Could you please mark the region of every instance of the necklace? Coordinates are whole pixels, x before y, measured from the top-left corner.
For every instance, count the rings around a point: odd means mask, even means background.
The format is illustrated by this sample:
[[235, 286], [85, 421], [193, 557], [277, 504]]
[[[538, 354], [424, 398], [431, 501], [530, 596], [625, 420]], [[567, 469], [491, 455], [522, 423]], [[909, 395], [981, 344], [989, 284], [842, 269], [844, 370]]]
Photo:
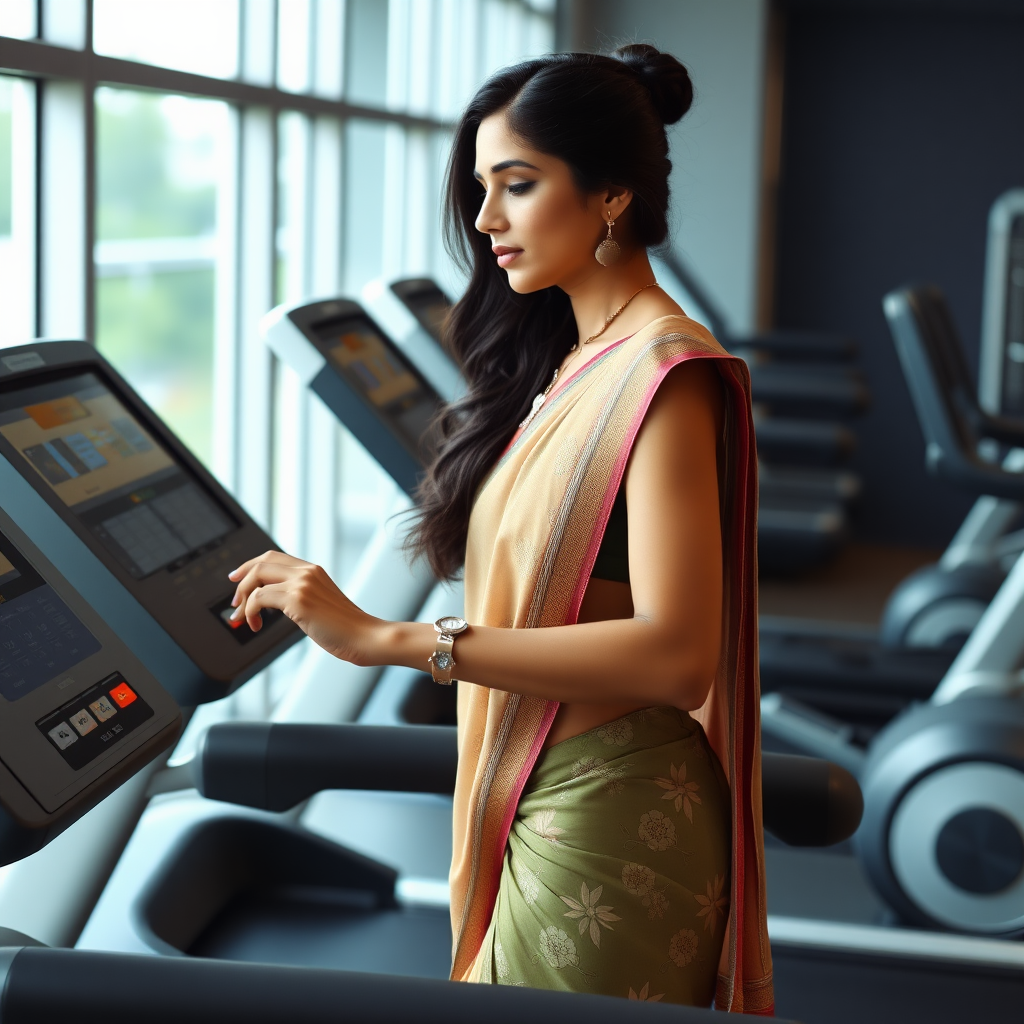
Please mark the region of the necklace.
[[555, 385], [564, 369], [568, 368], [577, 354], [587, 345], [599, 338], [608, 328], [612, 323], [641, 292], [649, 288], [657, 287], [659, 283], [655, 281], [638, 289], [607, 318], [600, 330], [581, 342], [577, 341], [570, 351], [570, 358], [564, 367], [557, 367], [551, 380], [544, 390], [534, 398], [529, 412], [526, 417], [519, 425], [519, 430], [524, 430], [531, 423], [542, 407], [547, 397]]

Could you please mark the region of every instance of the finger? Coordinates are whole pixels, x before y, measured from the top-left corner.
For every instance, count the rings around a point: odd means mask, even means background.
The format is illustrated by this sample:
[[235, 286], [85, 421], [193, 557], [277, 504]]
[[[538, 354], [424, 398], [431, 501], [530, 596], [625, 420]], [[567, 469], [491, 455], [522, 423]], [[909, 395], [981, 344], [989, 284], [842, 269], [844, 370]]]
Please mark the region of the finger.
[[[238, 610], [244, 605], [246, 597], [257, 587], [264, 585], [280, 583], [292, 578], [302, 570], [298, 567], [260, 563], [256, 563], [238, 584], [231, 603]], [[239, 613], [231, 617], [235, 619], [242, 617]]]
[[275, 609], [283, 611], [288, 594], [287, 584], [281, 583], [257, 587], [249, 596], [244, 606], [245, 620], [253, 632], [259, 631], [263, 625], [261, 611], [265, 609]]
[[269, 550], [260, 555], [248, 560], [228, 574], [228, 578], [234, 580], [241, 579], [255, 564], [283, 564], [297, 566], [305, 566], [310, 564], [300, 559], [277, 550]]

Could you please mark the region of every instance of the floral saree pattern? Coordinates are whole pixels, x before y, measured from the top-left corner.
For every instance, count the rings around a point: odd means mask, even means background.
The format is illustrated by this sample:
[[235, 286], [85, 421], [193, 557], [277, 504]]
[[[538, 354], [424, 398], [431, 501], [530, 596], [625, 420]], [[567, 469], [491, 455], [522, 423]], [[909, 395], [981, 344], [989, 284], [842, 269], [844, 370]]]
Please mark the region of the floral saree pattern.
[[[479, 981], [614, 995], [656, 1001], [709, 1006], [714, 995], [729, 895], [722, 890], [730, 867], [729, 789], [722, 770], [699, 724], [675, 708], [649, 708], [550, 747], [541, 755], [522, 794], [508, 840], [496, 904], [479, 958]], [[672, 783], [666, 791], [662, 775], [686, 774], [688, 803]]]
[[[536, 418], [516, 437], [478, 491], [470, 522], [465, 573], [466, 619], [472, 623], [511, 629], [574, 624], [635, 437], [659, 384], [673, 367], [689, 359], [711, 359], [722, 377], [726, 411], [720, 461], [724, 571], [723, 636], [719, 665], [707, 702], [692, 717], [700, 723], [728, 781], [731, 845], [728, 872], [702, 880], [694, 923], [679, 926], [647, 976], [628, 981], [633, 998], [651, 1000], [668, 992], [658, 986], [661, 963], [679, 966], [711, 954], [700, 940], [707, 922], [725, 922], [714, 1002], [721, 1009], [766, 1014], [772, 1013], [771, 960], [767, 934], [761, 806], [756, 600], [756, 470], [748, 372], [743, 362], [728, 355], [702, 326], [681, 315], [657, 319], [633, 336], [601, 352], [554, 390]], [[558, 703], [459, 682], [459, 768], [455, 791], [452, 871], [453, 979], [480, 980], [511, 952], [485, 946], [499, 896], [513, 830], [525, 826], [544, 843], [558, 844], [568, 835], [555, 807], [532, 807], [520, 824], [520, 805], [558, 707]], [[546, 924], [531, 953], [555, 972], [580, 969], [580, 938], [596, 949], [590, 928], [607, 944], [625, 908], [610, 901], [607, 883], [583, 876], [575, 887], [558, 893], [567, 912], [581, 915]], [[650, 783], [657, 796], [633, 824], [635, 850], [669, 857], [706, 803], [691, 759], [669, 759]], [[662, 891], [662, 874], [637, 855], [627, 876], [646, 912], [672, 898]], [[596, 740], [608, 751], [631, 749], [637, 722], [629, 716], [597, 729]], [[630, 786], [617, 757], [594, 753], [603, 786]], [[545, 878], [515, 875], [526, 906], [544, 900]]]

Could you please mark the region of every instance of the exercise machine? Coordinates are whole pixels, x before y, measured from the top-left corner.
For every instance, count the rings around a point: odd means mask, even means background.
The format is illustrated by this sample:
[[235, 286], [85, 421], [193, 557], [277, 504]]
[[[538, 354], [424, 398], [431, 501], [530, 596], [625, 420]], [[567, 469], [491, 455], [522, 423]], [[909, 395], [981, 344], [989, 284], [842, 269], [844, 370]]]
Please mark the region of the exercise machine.
[[[52, 341], [6, 349], [0, 357], [0, 489], [4, 507], [41, 550], [72, 567], [72, 581], [184, 708], [223, 697], [300, 639], [302, 633], [280, 614], [267, 616], [260, 634], [242, 631], [228, 622], [234, 586], [225, 575], [242, 562], [276, 545], [175, 436], [93, 346], [81, 341]], [[92, 557], [78, 555], [83, 546]]]
[[[120, 971], [133, 979], [102, 1004], [104, 1021], [138, 1015], [145, 997], [161, 1004], [147, 1018], [163, 1021], [196, 1004], [190, 1016], [201, 1021], [233, 999], [233, 1012], [258, 1021], [289, 999], [289, 1019], [325, 1020], [328, 996], [365, 1002], [370, 985], [358, 975], [260, 968], [260, 983], [243, 988], [254, 972], [236, 964], [188, 963], [182, 952], [200, 956], [244, 941], [240, 928], [227, 938], [203, 912], [249, 924], [249, 957], [236, 947], [237, 959], [253, 959], [253, 914], [279, 925], [277, 961], [294, 954], [323, 910], [351, 936], [352, 961], [374, 948], [378, 959], [365, 965], [378, 972], [402, 966], [398, 936], [415, 952], [419, 937], [429, 964], [409, 964], [409, 973], [447, 973], [447, 910], [416, 898], [415, 886], [401, 885], [394, 869], [327, 840], [272, 813], [249, 812], [208, 800], [151, 868], [123, 923], [150, 958], [37, 948], [26, 936], [2, 934], [3, 1020], [44, 1019], [68, 1004], [85, 971]], [[48, 772], [72, 796], [67, 813], [78, 813], [171, 743], [181, 723], [178, 707], [114, 633], [131, 625], [124, 606], [145, 599], [123, 586], [118, 600], [87, 601], [43, 556], [16, 522], [4, 515], [1, 613], [26, 614], [20, 600], [42, 596], [49, 629], [59, 629], [68, 657], [47, 667], [54, 673], [11, 704], [24, 713], [0, 719], [6, 755], [38, 800], [48, 801]], [[323, 785], [367, 787], [367, 766], [390, 788], [450, 792], [454, 774], [454, 731], [266, 724], [240, 725], [211, 729], [197, 764], [197, 782], [212, 794], [266, 806], [293, 805]], [[4, 394], [21, 434], [8, 433], [10, 476], [28, 482], [45, 456], [18, 444], [43, 444], [67, 478], [47, 464], [49, 488], [114, 468], [142, 506], [169, 492], [153, 486], [151, 459], [139, 473], [116, 462], [152, 454], [158, 440], [167, 459], [178, 443], [125, 385], [115, 393], [105, 384], [69, 389], [41, 344], [43, 366], [24, 366]], [[817, 760], [781, 758], [768, 762], [765, 797], [778, 833], [798, 842], [830, 842], [850, 833], [859, 819], [859, 791], [847, 773]], [[114, 510], [106, 509], [96, 544], [71, 527], [49, 540], [50, 550], [78, 578], [111, 565], [174, 573], [161, 562], [170, 544], [157, 529], [132, 545], [109, 525]], [[504, 990], [451, 994], [457, 986], [398, 979], [374, 1002], [393, 1016], [419, 1000], [419, 1019], [461, 1020], [485, 1012], [497, 1020], [507, 1013]], [[52, 766], [87, 751], [93, 734], [114, 744], [80, 767], [93, 790], [67, 785]], [[586, 1003], [593, 1019], [629, 1020], [628, 1003], [602, 1000]], [[545, 1019], [565, 1014], [564, 998], [529, 995], [531, 1010]], [[176, 612], [151, 599], [147, 608], [158, 626], [173, 625]], [[236, 635], [201, 597], [196, 603], [234, 645]], [[103, 692], [72, 689], [81, 664], [84, 679], [101, 678]], [[0, 685], [33, 686], [19, 662]], [[185, 529], [158, 505], [152, 512], [179, 539]], [[232, 786], [247, 778], [256, 792], [225, 792], [224, 779]], [[91, 482], [101, 503], [112, 499], [102, 477]], [[189, 637], [196, 659], [209, 658], [206, 644]], [[306, 775], [320, 757], [332, 774]], [[52, 822], [31, 822], [42, 842]], [[19, 800], [0, 778], [0, 800]], [[273, 797], [258, 792], [261, 778], [272, 784]], [[70, 420], [94, 450], [66, 429]], [[171, 481], [184, 460], [163, 469]], [[35, 437], [35, 429], [58, 430], [58, 435]], [[197, 487], [204, 481], [198, 471], [188, 482]], [[256, 728], [257, 748], [245, 745]], [[390, 780], [378, 771], [390, 764]]]
[[175, 701], [124, 643], [6, 513], [0, 510], [0, 827], [0, 864], [8, 864], [40, 849], [171, 745], [181, 729], [181, 714]]
[[[763, 728], [804, 749], [831, 756], [857, 774], [864, 788], [867, 811], [856, 841], [859, 854], [876, 889], [905, 921], [970, 933], [1014, 937], [1024, 934], [1024, 651], [1024, 556], [1020, 556], [928, 703], [908, 708], [875, 737], [865, 752], [852, 744], [844, 727], [772, 694], [762, 700]], [[928, 467], [938, 478], [1015, 501], [1024, 500], [1024, 474], [985, 460], [978, 454], [983, 439], [1020, 448], [1024, 426], [1013, 421], [982, 415], [960, 388], [953, 351], [958, 345], [951, 316], [938, 289], [917, 286], [888, 294], [883, 305], [925, 437]]]

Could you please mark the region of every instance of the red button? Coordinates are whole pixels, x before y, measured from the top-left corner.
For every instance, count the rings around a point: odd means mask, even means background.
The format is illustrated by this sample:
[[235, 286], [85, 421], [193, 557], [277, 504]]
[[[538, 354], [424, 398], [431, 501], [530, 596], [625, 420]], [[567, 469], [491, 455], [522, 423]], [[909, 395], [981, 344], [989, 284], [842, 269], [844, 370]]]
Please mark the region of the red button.
[[110, 696], [119, 707], [124, 708], [136, 700], [137, 696], [133, 690], [125, 683], [122, 683], [110, 691]]

